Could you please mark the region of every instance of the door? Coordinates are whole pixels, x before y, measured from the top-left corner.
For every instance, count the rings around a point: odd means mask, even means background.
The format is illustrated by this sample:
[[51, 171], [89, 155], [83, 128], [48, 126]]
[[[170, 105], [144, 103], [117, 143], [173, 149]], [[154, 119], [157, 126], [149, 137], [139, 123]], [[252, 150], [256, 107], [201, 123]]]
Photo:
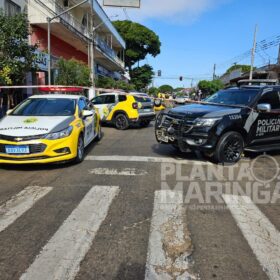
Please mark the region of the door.
[[[87, 106], [87, 102], [85, 98], [80, 98], [78, 102], [79, 112], [80, 115], [83, 120], [83, 122], [85, 127], [84, 138], [84, 145], [86, 146], [94, 139], [95, 135], [94, 125], [95, 117], [94, 110], [90, 108]], [[86, 117], [82, 117], [82, 114], [83, 110], [89, 110], [93, 112], [93, 115], [91, 116]]]
[[115, 106], [117, 101], [116, 99], [116, 95], [112, 94], [108, 94], [104, 95], [101, 95], [96, 97], [91, 101], [98, 110], [102, 121], [106, 121], [108, 116]]
[[256, 145], [267, 145], [272, 144], [279, 143], [280, 139], [280, 90], [278, 91], [272, 91], [264, 93], [259, 100], [257, 104], [270, 104], [271, 108], [271, 112], [258, 112], [258, 116], [252, 128], [251, 135], [251, 144]]

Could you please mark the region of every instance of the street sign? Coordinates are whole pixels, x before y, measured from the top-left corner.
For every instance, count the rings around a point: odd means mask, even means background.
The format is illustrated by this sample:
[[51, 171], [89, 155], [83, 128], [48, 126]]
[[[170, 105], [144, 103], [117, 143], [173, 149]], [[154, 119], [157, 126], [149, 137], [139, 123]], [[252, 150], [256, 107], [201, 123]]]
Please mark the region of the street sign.
[[140, 0], [103, 0], [103, 4], [104, 6], [119, 7], [136, 8], [140, 8]]

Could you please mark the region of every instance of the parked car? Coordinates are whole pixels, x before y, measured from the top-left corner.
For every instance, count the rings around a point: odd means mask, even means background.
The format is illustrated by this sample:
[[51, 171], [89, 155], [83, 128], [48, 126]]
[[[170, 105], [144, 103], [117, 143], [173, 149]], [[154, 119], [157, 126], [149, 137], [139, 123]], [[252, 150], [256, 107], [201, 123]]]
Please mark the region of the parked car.
[[165, 144], [171, 144], [177, 147], [183, 152], [191, 150], [200, 151], [211, 157], [216, 161], [222, 163], [236, 163], [241, 157], [244, 150], [256, 152], [263, 152], [279, 149], [280, 139], [279, 135], [280, 131], [280, 86], [274, 85], [267, 86], [242, 86], [238, 88], [231, 88], [219, 91], [199, 104], [191, 104], [174, 108], [168, 112], [162, 113], [157, 117], [155, 130], [157, 142]]
[[113, 92], [100, 95], [92, 99], [92, 104], [98, 109], [103, 123], [107, 123], [115, 125], [116, 129], [123, 130], [128, 129], [131, 124], [138, 124], [144, 127], [149, 125], [151, 121], [155, 119], [155, 112], [153, 106], [153, 100], [149, 97], [143, 96], [133, 93], [134, 94], [115, 93]]
[[14, 109], [7, 112], [7, 116], [0, 120], [0, 163], [13, 164], [46, 163], [74, 160], [78, 163], [84, 160], [84, 150], [94, 139], [101, 140], [101, 134], [100, 117], [98, 112], [85, 97], [77, 95], [56, 94], [48, 95], [35, 95], [25, 100]]

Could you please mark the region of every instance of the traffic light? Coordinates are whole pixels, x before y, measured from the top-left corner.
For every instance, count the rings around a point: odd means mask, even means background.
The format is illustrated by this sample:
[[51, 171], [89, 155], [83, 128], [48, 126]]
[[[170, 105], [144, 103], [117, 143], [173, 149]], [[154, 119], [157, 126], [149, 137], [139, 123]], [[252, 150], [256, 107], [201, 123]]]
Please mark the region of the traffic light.
[[161, 77], [162, 73], [162, 71], [160, 70], [158, 70], [158, 77]]
[[183, 77], [181, 75], [179, 78], [180, 81], [183, 81]]

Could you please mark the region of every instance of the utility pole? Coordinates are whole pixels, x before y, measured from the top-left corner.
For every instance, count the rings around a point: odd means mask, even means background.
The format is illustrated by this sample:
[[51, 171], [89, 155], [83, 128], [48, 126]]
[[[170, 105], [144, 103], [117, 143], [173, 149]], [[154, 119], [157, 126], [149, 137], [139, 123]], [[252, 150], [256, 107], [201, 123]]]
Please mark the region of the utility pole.
[[279, 45], [279, 49], [278, 53], [277, 64], [280, 65], [280, 43]]
[[216, 78], [216, 64], [214, 64], [213, 71], [213, 82]]
[[94, 33], [95, 31], [93, 25], [93, 19], [91, 15], [90, 20], [90, 39], [90, 79], [92, 83], [93, 89], [95, 85], [95, 64], [94, 59], [95, 61], [94, 54], [94, 40], [95, 42]]
[[251, 64], [250, 75], [249, 79], [252, 80], [253, 78], [254, 63], [255, 57], [256, 44], [256, 40], [258, 25], [255, 26], [254, 38], [252, 51], [251, 58]]

